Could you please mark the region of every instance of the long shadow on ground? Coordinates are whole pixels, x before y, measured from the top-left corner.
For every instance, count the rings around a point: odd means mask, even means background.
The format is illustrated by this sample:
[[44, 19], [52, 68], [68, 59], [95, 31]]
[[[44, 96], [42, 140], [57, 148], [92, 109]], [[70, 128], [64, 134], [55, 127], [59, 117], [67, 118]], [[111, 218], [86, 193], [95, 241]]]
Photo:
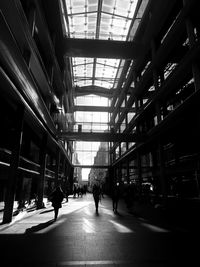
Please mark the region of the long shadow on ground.
[[44, 223], [41, 223], [37, 225], [30, 228], [27, 228], [25, 232], [26, 233], [30, 234], [31, 233], [39, 231], [47, 227], [56, 221], [53, 219], [50, 220]]

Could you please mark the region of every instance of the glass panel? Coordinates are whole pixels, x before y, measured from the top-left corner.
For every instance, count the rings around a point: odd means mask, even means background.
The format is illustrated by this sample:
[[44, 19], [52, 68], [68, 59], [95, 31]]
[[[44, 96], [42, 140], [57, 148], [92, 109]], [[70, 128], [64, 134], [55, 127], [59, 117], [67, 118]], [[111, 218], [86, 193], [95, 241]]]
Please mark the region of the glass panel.
[[83, 123], [82, 126], [82, 132], [91, 132], [92, 130], [92, 124], [90, 123]]
[[115, 120], [115, 124], [119, 123], [118, 122], [118, 117], [119, 117], [117, 113]]
[[[68, 28], [64, 31], [69, 37], [76, 38], [96, 38], [96, 36], [100, 39], [126, 40], [129, 29], [135, 10], [138, 0], [133, 1], [131, 0], [102, 0], [102, 9], [99, 10], [98, 0], [60, 0], [61, 4], [61, 14], [63, 17], [63, 27]], [[116, 88], [117, 86], [116, 74], [119, 67], [119, 60], [112, 60], [117, 64], [112, 64], [111, 60], [97, 60], [95, 77], [92, 77], [94, 68], [93, 63], [89, 66], [87, 61], [82, 58], [82, 63], [80, 58], [73, 60], [73, 65], [74, 81], [75, 85], [82, 86], [93, 84], [107, 88]], [[138, 12], [144, 11], [145, 8], [148, 1], [141, 1], [147, 3], [142, 5]], [[117, 77], [119, 79], [124, 62], [122, 63], [120, 72], [118, 72]], [[99, 14], [100, 22], [99, 27], [97, 27], [97, 17]], [[85, 66], [79, 66], [76, 64], [83, 64]], [[105, 65], [100, 65], [101, 63]], [[67, 14], [68, 18], [66, 19]]]
[[135, 144], [135, 142], [131, 142], [129, 143], [128, 144], [128, 148], [130, 148], [134, 146]]
[[101, 22], [99, 32], [99, 39], [109, 39], [110, 36], [111, 38], [110, 33], [110, 25], [112, 20], [112, 16], [107, 14], [102, 13], [101, 16]]
[[[140, 23], [141, 19], [143, 15], [147, 5], [149, 1], [150, 0], [144, 0], [140, 2], [140, 5], [138, 9], [137, 14], [135, 14], [135, 19], [131, 29], [130, 32], [129, 40], [133, 40], [134, 37], [138, 27]], [[138, 1], [136, 1], [135, 3], [136, 5]]]
[[108, 143], [104, 142], [100, 143], [101, 142], [76, 142], [76, 144], [74, 144], [74, 150], [76, 150], [76, 152], [74, 156], [74, 164], [83, 165], [91, 165], [95, 164], [96, 165], [100, 165], [104, 166], [108, 165]]
[[102, 87], [109, 89], [111, 88], [113, 83], [112, 80], [110, 82], [104, 81], [100, 81], [96, 80], [94, 83], [94, 85]]
[[121, 105], [121, 107], [125, 107], [125, 100], [124, 100]]
[[87, 58], [72, 58], [73, 66], [74, 81], [75, 85], [82, 86], [90, 85], [92, 84], [93, 66], [93, 59]]
[[79, 128], [78, 125], [81, 125], [81, 131], [84, 132], [102, 132], [107, 131], [108, 133], [109, 127], [109, 123], [108, 125], [109, 119], [109, 113], [107, 112], [81, 112], [77, 111], [76, 113], [75, 111], [75, 119], [76, 123], [74, 126], [74, 131], [78, 131]]
[[128, 120], [128, 124], [131, 120], [135, 115], [135, 113], [134, 112], [130, 112], [126, 115], [128, 115], [127, 118]]
[[123, 132], [126, 128], [126, 126], [125, 119], [121, 124], [120, 128], [120, 132], [123, 133]]
[[82, 1], [78, 0], [79, 1], [73, 0], [66, 0], [65, 3], [66, 3], [68, 18], [69, 16], [69, 20], [70, 37], [77, 38], [94, 38], [95, 36], [96, 28], [97, 14], [98, 4], [98, 0], [91, 1], [83, 0]]
[[100, 113], [101, 115], [101, 122], [108, 122], [108, 113]]
[[87, 168], [82, 168], [82, 181], [88, 181], [89, 175], [91, 169]]
[[117, 147], [115, 151], [116, 160], [119, 156], [119, 147]]
[[[113, 86], [118, 68], [120, 60], [114, 59], [97, 59], [97, 64], [96, 62], [95, 68], [96, 70], [94, 79], [95, 79], [94, 85], [104, 87], [109, 89]], [[93, 77], [93, 70], [94, 68], [93, 59], [89, 58], [73, 58], [72, 60], [73, 64], [74, 84], [80, 87], [86, 85], [92, 85]]]
[[[99, 39], [106, 39], [111, 38], [117, 40], [125, 40], [129, 29], [131, 20], [134, 14], [136, 5], [138, 1], [126, 0], [115, 0], [117, 1], [109, 0], [103, 0], [102, 5], [102, 10], [98, 10], [98, 0], [61, 0], [61, 8], [63, 19], [63, 27], [67, 28], [65, 16], [68, 15], [69, 32], [70, 37], [77, 38], [94, 38], [99, 29]], [[98, 30], [96, 26], [97, 20], [97, 14], [100, 13], [101, 22]], [[63, 11], [65, 10], [64, 5], [66, 6], [67, 14]], [[63, 32], [68, 32], [66, 28]]]
[[127, 143], [123, 142], [121, 144], [121, 154], [124, 154], [126, 151], [126, 144]]
[[94, 161], [95, 165], [104, 165], [102, 166], [108, 165], [109, 161], [108, 163], [108, 153], [106, 152], [98, 151], [97, 155], [96, 156]]
[[76, 105], [80, 105], [81, 107], [81, 105], [90, 106], [103, 106], [107, 107], [110, 106], [110, 100], [107, 98], [99, 96], [91, 95], [87, 96], [84, 96], [76, 97], [75, 102]]
[[82, 112], [77, 111], [76, 113], [75, 111], [75, 118], [76, 122], [97, 122], [108, 123], [108, 112], [86, 112], [80, 111]]

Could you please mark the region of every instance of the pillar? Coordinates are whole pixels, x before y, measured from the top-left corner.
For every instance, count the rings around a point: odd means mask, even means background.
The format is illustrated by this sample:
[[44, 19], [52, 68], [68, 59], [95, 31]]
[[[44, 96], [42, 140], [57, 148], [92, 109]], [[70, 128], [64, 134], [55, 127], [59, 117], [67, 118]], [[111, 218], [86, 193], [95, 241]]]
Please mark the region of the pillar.
[[38, 196], [37, 209], [43, 208], [44, 206], [43, 200], [44, 194], [45, 175], [46, 169], [47, 156], [46, 151], [47, 140], [47, 136], [46, 132], [43, 136], [41, 143], [40, 153], [39, 157], [40, 169], [40, 173], [38, 185]]
[[139, 198], [141, 198], [142, 194], [142, 172], [141, 159], [141, 155], [139, 151], [137, 151], [137, 168], [138, 182]]
[[[159, 90], [159, 77], [158, 72], [154, 67], [153, 72], [153, 83], [156, 91]], [[151, 42], [151, 47], [152, 61], [154, 60], [156, 53], [156, 47], [155, 40], [152, 39]], [[158, 103], [157, 102], [155, 107], [156, 111], [157, 121], [158, 123], [162, 120], [161, 119], [160, 104]]]
[[162, 144], [160, 140], [159, 139], [158, 148], [158, 158], [160, 170], [160, 174], [159, 178], [160, 176], [161, 189], [163, 204], [165, 204], [167, 199], [167, 184], [165, 171], [164, 158], [164, 152]]
[[10, 160], [10, 166], [8, 178], [6, 191], [5, 198], [5, 203], [3, 219], [3, 223], [8, 223], [12, 221], [13, 208], [15, 197], [16, 190], [17, 176], [19, 163], [20, 155], [22, 140], [23, 130], [24, 110], [24, 106], [19, 106], [17, 110], [16, 115], [15, 121], [17, 122], [13, 136], [12, 140], [13, 144], [13, 147]]
[[127, 182], [129, 185], [130, 181], [130, 175], [129, 164], [129, 160], [128, 158], [126, 162], [127, 170]]
[[[189, 45], [190, 49], [195, 45], [196, 41], [196, 37], [194, 31], [194, 26], [193, 26], [191, 21], [189, 17], [186, 21], [186, 28], [189, 41]], [[200, 89], [200, 72], [199, 68], [196, 63], [193, 63], [192, 66], [192, 71], [194, 80], [195, 88], [196, 91]], [[185, 2], [188, 2], [184, 0], [183, 2], [184, 2], [185, 5]]]
[[56, 162], [55, 177], [55, 186], [56, 188], [59, 184], [59, 177], [60, 163], [60, 151], [58, 147], [56, 157]]

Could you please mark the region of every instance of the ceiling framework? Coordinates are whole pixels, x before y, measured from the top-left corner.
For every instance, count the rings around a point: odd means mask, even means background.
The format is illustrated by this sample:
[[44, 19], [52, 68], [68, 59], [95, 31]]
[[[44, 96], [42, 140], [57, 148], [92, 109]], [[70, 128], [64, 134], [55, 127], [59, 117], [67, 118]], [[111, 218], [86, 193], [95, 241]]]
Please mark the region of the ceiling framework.
[[[125, 77], [122, 69], [127, 68], [126, 62], [129, 62], [136, 58], [142, 51], [142, 45], [130, 39], [130, 29], [133, 25], [133, 17], [139, 0], [131, 0], [119, 1], [95, 0], [91, 1], [85, 0], [60, 0], [63, 17], [63, 29], [65, 37], [62, 42], [62, 52], [65, 56], [72, 59], [72, 66], [73, 80], [75, 87], [75, 96], [90, 94], [99, 95], [110, 98], [112, 100], [114, 95], [117, 95], [118, 85], [121, 76]], [[110, 90], [110, 93], [106, 93], [106, 90]], [[102, 88], [102, 94], [99, 89], [99, 88]]]
[[104, 97], [111, 98], [113, 94], [113, 90], [111, 88], [110, 90], [108, 89], [93, 85], [89, 86], [86, 86], [82, 88], [81, 88], [77, 86], [75, 88], [75, 96], [89, 95], [92, 94], [98, 95]]
[[[80, 39], [66, 38], [64, 39], [63, 40], [62, 48], [64, 56], [73, 57], [83, 57], [94, 58], [94, 61], [96, 58], [100, 58], [123, 59], [132, 59], [136, 58], [141, 54], [142, 50], [142, 44], [140, 43], [135, 42], [131, 41], [119, 41], [109, 40], [87, 39]], [[95, 69], [95, 65], [94, 63], [94, 67]]]
[[[135, 113], [135, 106], [125, 105], [128, 99], [132, 93], [133, 89], [132, 83], [134, 63], [143, 53], [143, 43], [134, 38], [142, 16], [146, 6], [149, 0], [63, 0], [59, 0], [63, 34], [59, 41], [60, 52], [64, 57], [64, 62], [66, 62], [66, 69], [70, 70], [72, 87], [67, 88], [68, 92], [72, 92], [73, 97], [71, 107], [70, 114], [75, 114], [75, 122], [69, 130], [58, 133], [58, 139], [62, 140], [80, 142], [109, 142], [113, 145], [121, 143], [127, 143], [143, 142], [143, 136], [138, 136], [130, 129], [126, 132], [122, 129], [126, 127], [124, 120], [121, 126], [115, 119], [116, 114], [127, 114], [127, 122]], [[141, 3], [145, 3], [139, 13], [137, 11], [142, 6]], [[120, 130], [115, 129], [114, 126], [120, 128]], [[47, 6], [49, 4], [43, 0]]]
[[[137, 138], [136, 134], [125, 134], [119, 133], [121, 134], [113, 133], [94, 133], [76, 132], [61, 132], [58, 137], [58, 138], [62, 139], [66, 139], [72, 141], [97, 141], [101, 140], [101, 142], [134, 142], [138, 141], [138, 136]], [[143, 137], [139, 136], [140, 140], [141, 141]]]

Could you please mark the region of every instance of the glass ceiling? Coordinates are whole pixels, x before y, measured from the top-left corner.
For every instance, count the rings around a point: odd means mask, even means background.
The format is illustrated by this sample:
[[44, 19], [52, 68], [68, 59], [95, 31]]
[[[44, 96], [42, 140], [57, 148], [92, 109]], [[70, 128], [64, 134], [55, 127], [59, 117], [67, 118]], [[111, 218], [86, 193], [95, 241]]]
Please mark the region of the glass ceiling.
[[109, 89], [114, 86], [113, 85], [118, 68], [119, 62], [119, 60], [115, 59], [103, 59], [97, 58], [96, 60], [89, 58], [74, 58], [72, 59], [73, 67], [74, 81], [74, 85], [80, 86], [80, 87], [84, 86], [95, 85]]
[[[64, 35], [69, 38], [99, 39], [104, 40], [109, 40], [124, 41], [128, 40], [128, 34], [138, 0], [60, 0], [63, 19], [63, 25]], [[99, 86], [107, 89], [116, 88], [119, 66], [122, 67], [121, 60], [117, 59], [84, 58], [78, 57], [72, 59], [73, 84], [80, 87], [93, 85], [94, 86]]]
[[100, 1], [96, 0], [64, 0], [67, 8], [68, 20], [68, 35], [72, 38], [108, 39], [121, 40], [126, 40], [127, 35], [137, 2], [137, 0], [104, 0]]
[[[60, 4], [62, 16], [63, 33], [66, 38], [93, 39], [116, 41], [132, 41], [148, 0], [64, 0], [60, 0]], [[88, 106], [107, 106], [111, 105], [112, 100], [109, 93], [107, 101], [95, 94], [95, 86], [97, 86], [99, 91], [102, 86], [104, 93], [108, 89], [114, 89], [118, 88], [118, 83], [126, 60], [122, 59], [91, 58], [79, 57], [74, 57], [70, 59], [72, 70], [72, 83], [75, 87], [78, 86], [80, 90], [87, 86], [90, 90], [76, 97], [75, 101], [75, 105], [79, 106], [83, 105]], [[81, 165], [93, 165], [95, 161], [100, 165], [104, 165], [97, 160], [101, 159], [98, 146], [94, 152], [89, 146], [94, 142], [80, 142], [81, 148], [77, 142], [74, 143], [74, 150], [79, 152], [74, 154], [74, 160]], [[82, 125], [82, 130], [87, 130], [90, 126], [90, 132], [97, 132], [96, 126], [99, 132], [100, 127], [107, 127], [107, 128], [100, 131], [108, 130], [109, 116], [106, 122], [102, 123], [102, 119], [99, 119], [101, 112], [79, 112], [75, 111], [75, 117], [78, 123]], [[109, 155], [107, 150], [105, 155], [101, 158], [105, 159]], [[93, 118], [86, 122], [87, 115]], [[139, 9], [135, 15], [136, 6]]]

